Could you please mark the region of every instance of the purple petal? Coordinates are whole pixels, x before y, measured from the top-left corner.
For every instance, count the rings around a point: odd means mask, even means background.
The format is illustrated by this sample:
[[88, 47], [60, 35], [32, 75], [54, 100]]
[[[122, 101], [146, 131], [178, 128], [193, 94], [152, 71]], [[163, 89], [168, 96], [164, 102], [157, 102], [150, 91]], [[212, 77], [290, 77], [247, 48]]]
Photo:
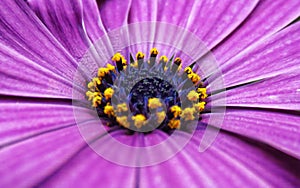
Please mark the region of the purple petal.
[[[236, 106], [255, 107], [268, 108], [279, 109], [300, 110], [300, 81], [299, 79], [300, 75], [300, 71], [296, 71], [294, 72], [290, 72], [285, 74], [272, 77], [266, 79], [258, 82], [226, 91], [226, 106]], [[215, 97], [218, 98], [218, 95]]]
[[158, 8], [158, 1], [146, 1], [132, 0], [129, 15], [130, 13], [128, 20], [129, 23], [143, 22], [148, 21], [155, 21], [157, 20]]
[[222, 187], [226, 186], [235, 187], [247, 186], [252, 187], [271, 187], [275, 186], [292, 187], [299, 184], [299, 175], [295, 175], [300, 168], [300, 164], [296, 160], [283, 155], [268, 149], [264, 149], [240, 139], [234, 136], [221, 132], [211, 147], [203, 153], [198, 153], [199, 138], [195, 137], [184, 149], [171, 159], [158, 165], [142, 168], [140, 172], [140, 181], [142, 187], [186, 187], [188, 183], [188, 187]]
[[221, 128], [241, 135], [249, 137], [253, 139], [261, 141], [270, 145], [286, 153], [295, 157], [300, 158], [300, 138], [299, 136], [300, 132], [300, 128], [299, 123], [300, 119], [299, 115], [291, 113], [273, 110], [267, 111], [257, 109], [245, 108], [247, 109], [229, 107], [226, 112], [225, 118]]
[[104, 1], [100, 2], [99, 8], [101, 16], [102, 21], [107, 31], [111, 31], [112, 30], [120, 27], [126, 24], [127, 24], [128, 17], [131, 4], [131, 0], [124, 0], [120, 1], [116, 0], [111, 0], [107, 1]]
[[296, 23], [257, 45], [247, 51], [245, 51], [225, 65], [227, 66], [222, 68], [224, 81], [227, 88], [228, 87], [265, 78], [269, 77], [273, 77], [278, 75], [287, 73], [295, 70], [299, 70], [300, 46], [298, 45], [300, 40], [299, 29], [300, 31], [300, 23]]
[[0, 145], [10, 143], [44, 133], [53, 131], [67, 127], [76, 125], [73, 112], [74, 108], [78, 108], [76, 110], [81, 112], [81, 116], [85, 116], [85, 121], [92, 120], [96, 117], [90, 116], [90, 110], [76, 107], [72, 107], [68, 102], [63, 102], [58, 101], [55, 103], [52, 101], [39, 101], [38, 99], [25, 101], [21, 99], [16, 98], [12, 100], [1, 100], [0, 109], [1, 116], [0, 119], [0, 127], [1, 125], [0, 136], [1, 138]]
[[[137, 169], [118, 165], [105, 160], [90, 148], [87, 147], [79, 152], [61, 168], [57, 171], [45, 182], [44, 182], [43, 186], [50, 187], [95, 187], [99, 186], [112, 187], [121, 187], [127, 185], [131, 187], [135, 185], [138, 181], [136, 178], [136, 173]], [[123, 131], [122, 131], [114, 135], [118, 140], [122, 141], [122, 142], [135, 139], [135, 136], [126, 136]], [[110, 147], [110, 149], [114, 150], [116, 155], [120, 155], [120, 157], [127, 157], [127, 156], [123, 156], [123, 153], [119, 153], [115, 149]], [[128, 160], [135, 160], [129, 156], [128, 157]], [[102, 145], [107, 143], [101, 142]], [[109, 142], [106, 146], [109, 147]]]
[[271, 0], [263, 0], [265, 1], [260, 1], [258, 5], [247, 19], [241, 24], [237, 30], [228, 37], [226, 39], [222, 44], [215, 49], [213, 51], [220, 64], [223, 64], [231, 58], [239, 53], [249, 46], [270, 36], [280, 30], [299, 16], [300, 8], [300, 1], [296, 0], [279, 0], [275, 1]]
[[[1, 161], [0, 172], [1, 178], [0, 183], [1, 187], [32, 187], [37, 185], [50, 175], [58, 168], [59, 168], [82, 148], [87, 146], [79, 133], [76, 125], [56, 131], [44, 134], [4, 147], [0, 151], [0, 163]], [[87, 124], [85, 129], [89, 129], [89, 124]], [[94, 130], [90, 129], [91, 132]]]
[[183, 27], [194, 33], [210, 47], [212, 47], [218, 43], [234, 30], [248, 15], [256, 5], [257, 1], [218, 1], [205, 1], [201, 2], [196, 0], [192, 1], [166, 0], [168, 1], [162, 0], [156, 3], [156, 1], [142, 1], [134, 0], [131, 7], [129, 21], [130, 23], [146, 21], [156, 21], [165, 22]]
[[246, 17], [250, 14], [258, 2], [257, 0], [249, 1], [246, 0], [242, 1], [237, 1], [231, 0], [229, 1], [206, 1], [198, 2], [196, 1], [191, 12], [186, 11], [189, 16], [188, 21], [185, 27], [189, 29], [192, 32], [196, 34], [199, 38], [203, 40], [206, 45], [211, 49], [220, 42], [226, 37], [244, 21]]
[[0, 13], [1, 22], [0, 25], [1, 46], [5, 46], [9, 49], [16, 51], [30, 60], [37, 63], [41, 66], [71, 82], [76, 65], [76, 62], [72, 58], [67, 52], [57, 41], [28, 7], [24, 1], [5, 1], [0, 1], [0, 9], [2, 10]]
[[[62, 76], [57, 74], [49, 69], [47, 64], [42, 62], [38, 63], [29, 59], [21, 54], [10, 48], [0, 44], [0, 57], [1, 61], [0, 72], [0, 78], [1, 80], [0, 85], [1, 89], [0, 94], [21, 96], [40, 97], [63, 98], [72, 98], [72, 82]], [[57, 67], [60, 67], [58, 63]]]
[[49, 1], [47, 0], [31, 0], [28, 1], [30, 6], [55, 37], [59, 40], [64, 47], [72, 54], [75, 59], [80, 59], [90, 45], [90, 41], [88, 35], [94, 38], [103, 35], [103, 29], [101, 26], [96, 2], [90, 0], [82, 2], [78, 0], [74, 1], [66, 0], [68, 1], [54, 0]]
[[87, 0], [83, 2], [82, 1], [83, 20], [84, 25], [83, 28], [85, 28], [87, 34], [92, 42], [93, 43], [99, 39], [101, 37], [102, 37], [105, 31], [98, 9], [98, 7], [96, 1], [92, 0]]

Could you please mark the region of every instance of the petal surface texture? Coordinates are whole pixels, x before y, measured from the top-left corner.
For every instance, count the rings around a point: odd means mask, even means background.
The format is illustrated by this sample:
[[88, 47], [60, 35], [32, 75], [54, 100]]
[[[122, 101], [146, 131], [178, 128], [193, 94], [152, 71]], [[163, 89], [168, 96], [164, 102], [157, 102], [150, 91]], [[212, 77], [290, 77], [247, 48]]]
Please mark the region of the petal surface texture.
[[[169, 0], [31, 0], [1, 0], [0, 5], [0, 181], [0, 187], [139, 187], [143, 188], [162, 187], [299, 187], [300, 183], [300, 36], [300, 0]], [[182, 59], [183, 69], [195, 61], [200, 62], [192, 68], [204, 79], [207, 86], [207, 107], [203, 112], [201, 121], [193, 134], [180, 130], [172, 132], [172, 136], [159, 129], [146, 133], [132, 132], [109, 124], [98, 116], [96, 110], [91, 110], [85, 95], [87, 84], [97, 73], [97, 69], [111, 59], [116, 52], [122, 51], [129, 62], [130, 52], [134, 55], [139, 51], [147, 53], [155, 46], [158, 50], [160, 55], [172, 56], [178, 51], [179, 45], [193, 47], [190, 35], [198, 38], [202, 43], [195, 57], [191, 57], [183, 52], [178, 52]], [[178, 141], [184, 138], [190, 138], [189, 142], [177, 153], [161, 163], [143, 167], [129, 167], [106, 160], [106, 155], [101, 155], [102, 150], [112, 155], [121, 162], [126, 161], [137, 164], [148, 159], [155, 161], [162, 156], [176, 150]], [[209, 128], [219, 131], [217, 136], [207, 150], [200, 152], [201, 145]], [[156, 153], [146, 147], [155, 146], [171, 138], [168, 146]], [[142, 159], [140, 153], [122, 149], [116, 143], [137, 148], [145, 148]], [[214, 125], [209, 118], [223, 116], [218, 109], [226, 108], [221, 125]], [[166, 28], [167, 24], [187, 30], [188, 34], [182, 35], [175, 29]], [[218, 68], [208, 65], [210, 58], [216, 60]], [[167, 45], [171, 41], [175, 46]], [[221, 79], [225, 84], [218, 84]]]
[[[167, 187], [171, 186], [182, 187], [186, 187], [186, 181], [190, 187], [212, 187], [229, 186], [236, 187], [248, 185], [249, 187], [254, 186], [267, 187], [280, 185], [289, 187], [293, 187], [299, 183], [299, 176], [296, 171], [299, 167], [300, 163], [296, 160], [264, 146], [259, 146], [251, 141], [247, 141], [234, 135], [220, 132], [216, 140], [209, 149], [202, 153], [198, 152], [199, 137], [204, 133], [199, 131], [185, 148], [173, 158], [159, 165], [147, 167], [141, 169], [141, 179], [140, 181], [141, 187], [151, 187], [156, 186]], [[154, 137], [159, 138], [164, 135], [155, 135]], [[181, 136], [187, 136], [184, 132]], [[146, 138], [145, 142], [151, 141]]]

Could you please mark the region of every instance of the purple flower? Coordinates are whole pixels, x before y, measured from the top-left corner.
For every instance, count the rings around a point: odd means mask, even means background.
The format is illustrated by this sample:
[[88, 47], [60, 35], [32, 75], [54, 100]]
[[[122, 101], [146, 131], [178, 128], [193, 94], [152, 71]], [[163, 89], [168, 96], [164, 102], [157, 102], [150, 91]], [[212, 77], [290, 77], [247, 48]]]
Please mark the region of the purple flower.
[[[300, 52], [300, 22], [292, 23], [300, 14], [300, 4], [299, 0], [208, 1], [156, 1], [114, 0], [102, 1], [40, 0], [16, 1], [2, 0], [0, 4], [0, 106], [0, 187], [28, 187], [37, 186], [60, 187], [90, 187], [94, 186], [115, 187], [215, 187], [227, 186], [240, 187], [296, 187], [300, 185], [300, 129], [299, 125], [300, 119]], [[122, 45], [120, 38], [113, 37], [105, 34], [128, 24], [147, 21], [162, 22], [183, 27], [201, 39], [216, 59], [224, 80], [224, 88], [211, 88], [207, 104], [212, 96], [216, 104], [222, 104], [224, 90], [226, 89], [226, 111], [220, 132], [210, 147], [202, 153], [198, 151], [201, 139], [206, 130], [204, 125], [208, 124], [209, 118], [214, 115], [218, 116], [219, 111], [201, 114], [202, 119], [194, 134], [183, 131], [176, 131], [177, 138], [192, 137], [185, 147], [174, 156], [161, 163], [144, 167], [127, 167], [110, 162], [97, 154], [91, 144], [99, 144], [107, 152], [113, 151], [115, 156], [126, 161], [139, 161], [134, 153], [125, 155], [114, 148], [108, 135], [104, 135], [100, 143], [83, 139], [81, 133], [85, 131], [97, 141], [98, 119], [93, 116], [94, 111], [79, 105], [74, 107], [74, 95], [85, 95], [87, 82], [96, 75], [87, 75], [86, 80], [76, 80], [80, 64], [89, 47], [105, 36], [102, 50], [108, 50], [106, 56], [112, 56], [115, 51], [110, 51], [112, 46]], [[126, 134], [124, 129], [119, 129], [110, 133], [115, 139], [127, 144], [137, 146], [154, 145], [168, 138], [169, 134], [159, 129], [147, 134], [142, 133]], [[208, 90], [218, 76], [213, 70], [205, 73]], [[128, 49], [142, 50], [145, 54], [154, 46], [138, 45]], [[157, 27], [155, 32], [168, 38], [172, 33], [161, 33]], [[161, 47], [161, 53], [168, 55], [170, 49]], [[129, 35], [144, 35], [136, 30]], [[183, 61], [183, 67], [187, 67], [191, 62]], [[177, 147], [170, 144], [166, 152]], [[149, 153], [149, 158], [161, 155]], [[211, 105], [211, 109], [225, 106]], [[79, 112], [79, 120], [73, 115]], [[100, 67], [91, 67], [92, 70]]]

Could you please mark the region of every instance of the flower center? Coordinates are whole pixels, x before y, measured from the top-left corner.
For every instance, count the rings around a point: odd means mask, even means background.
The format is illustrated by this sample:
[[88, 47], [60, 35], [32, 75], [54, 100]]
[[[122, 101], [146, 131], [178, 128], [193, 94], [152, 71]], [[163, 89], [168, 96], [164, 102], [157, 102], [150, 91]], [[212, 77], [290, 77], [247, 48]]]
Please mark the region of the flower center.
[[160, 99], [165, 103], [167, 108], [168, 108], [176, 104], [177, 106], [179, 103], [179, 99], [178, 94], [174, 87], [169, 83], [168, 82], [156, 77], [152, 78], [147, 78], [143, 79], [136, 84], [135, 84], [130, 93], [129, 98], [129, 104], [130, 110], [136, 114], [141, 114], [145, 115], [149, 112], [149, 108], [154, 107], [152, 106], [158, 107], [162, 106], [161, 105], [159, 100], [155, 100], [153, 99], [158, 98]]
[[145, 56], [142, 52], [138, 52], [135, 60], [130, 54], [130, 63], [128, 64], [124, 56], [117, 52], [112, 58], [112, 63], [98, 69], [98, 75], [91, 80], [87, 85], [88, 90], [86, 93], [87, 99], [91, 102], [91, 106], [96, 109], [99, 117], [107, 122], [111, 126], [118, 126], [135, 131], [144, 132], [149, 132], [155, 129], [160, 129], [168, 132], [174, 129], [188, 129], [188, 126], [191, 121], [198, 121], [201, 113], [204, 109], [206, 104], [205, 99], [207, 98], [206, 89], [199, 75], [195, 73], [191, 67], [187, 67], [181, 71], [182, 61], [179, 57], [169, 59], [165, 56], [161, 56], [157, 61], [158, 49], [151, 49], [149, 59], [145, 60]]

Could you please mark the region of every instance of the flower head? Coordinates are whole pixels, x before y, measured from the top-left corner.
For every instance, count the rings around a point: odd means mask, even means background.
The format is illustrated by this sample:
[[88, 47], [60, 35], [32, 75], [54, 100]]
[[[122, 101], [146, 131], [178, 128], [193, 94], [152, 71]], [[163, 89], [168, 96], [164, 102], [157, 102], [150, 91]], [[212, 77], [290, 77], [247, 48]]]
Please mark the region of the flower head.
[[300, 100], [299, 93], [299, 58], [300, 24], [294, 20], [300, 16], [300, 4], [298, 0], [208, 1], [146, 1], [126, 0], [122, 1], [40, 0], [17, 1], [1, 0], [0, 5], [0, 106], [0, 187], [34, 187], [38, 186], [65, 187], [77, 186], [82, 187], [106, 186], [117, 187], [219, 187], [223, 186], [238, 187], [242, 186], [257, 187], [297, 187], [299, 183], [300, 156], [299, 121]]

